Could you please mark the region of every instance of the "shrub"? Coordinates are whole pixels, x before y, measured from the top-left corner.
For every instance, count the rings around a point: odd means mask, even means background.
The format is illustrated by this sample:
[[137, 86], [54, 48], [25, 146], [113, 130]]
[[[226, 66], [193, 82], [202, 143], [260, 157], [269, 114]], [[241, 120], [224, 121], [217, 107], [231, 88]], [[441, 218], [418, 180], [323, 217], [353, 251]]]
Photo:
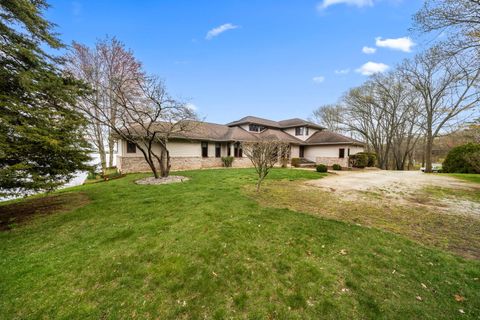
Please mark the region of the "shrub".
[[338, 171], [342, 170], [342, 166], [339, 164], [333, 164], [332, 168], [334, 169], [332, 170], [336, 170]]
[[371, 167], [375, 167], [376, 165], [377, 160], [377, 156], [376, 153], [370, 152], [371, 153], [367, 153], [368, 157], [368, 165], [366, 166]]
[[295, 167], [299, 167], [300, 163], [300, 158], [292, 158], [291, 161], [291, 166]]
[[376, 153], [372, 152], [359, 152], [361, 153], [357, 153], [357, 155], [360, 154], [366, 155], [367, 157], [367, 161], [365, 166], [369, 167], [373, 167], [377, 164], [376, 163], [377, 158]]
[[479, 168], [475, 166], [474, 160], [477, 158], [480, 151], [480, 144], [473, 143], [469, 143], [464, 145], [458, 146], [450, 150], [442, 166], [442, 171], [449, 173], [480, 173]]
[[361, 168], [365, 168], [368, 164], [368, 160], [369, 158], [367, 154], [363, 153], [356, 153], [358, 154], [351, 155], [349, 158], [350, 164], [352, 167]]
[[328, 169], [326, 165], [322, 164], [320, 164], [316, 166], [316, 171], [319, 172], [323, 172], [321, 173], [327, 172], [327, 168]]
[[227, 157], [222, 157], [221, 160], [223, 164], [224, 167], [232, 167], [232, 164], [234, 160], [234, 157], [230, 156], [225, 156]]
[[98, 173], [96, 172], [94, 171], [96, 170], [90, 170], [89, 172], [88, 170], [87, 179], [89, 180], [93, 180], [97, 178]]

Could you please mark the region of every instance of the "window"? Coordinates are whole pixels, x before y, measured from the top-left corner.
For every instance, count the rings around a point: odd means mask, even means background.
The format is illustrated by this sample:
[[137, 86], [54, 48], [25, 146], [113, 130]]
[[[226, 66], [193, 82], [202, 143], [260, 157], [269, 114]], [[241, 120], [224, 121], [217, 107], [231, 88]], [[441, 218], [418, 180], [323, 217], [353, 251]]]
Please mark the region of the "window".
[[299, 157], [302, 158], [304, 157], [304, 146], [300, 146], [299, 149]]
[[302, 127], [296, 127], [295, 130], [295, 135], [298, 136], [304, 135], [304, 129], [306, 128]]
[[234, 157], [239, 157], [237, 158], [243, 157], [243, 151], [239, 142], [238, 142], [234, 144]]
[[215, 156], [216, 158], [220, 158], [221, 156], [221, 145], [220, 143], [216, 143], [215, 146]]
[[309, 127], [305, 127], [305, 135], [308, 136], [309, 134]]
[[207, 142], [203, 142], [201, 143], [202, 153], [202, 157], [208, 157], [208, 144]]
[[347, 155], [350, 156], [350, 148], [348, 148], [348, 150]]
[[265, 128], [265, 127], [260, 125], [254, 124], [249, 124], [249, 131], [256, 132], [260, 132], [264, 130]]
[[135, 144], [131, 142], [127, 142], [127, 153], [136, 153], [136, 146]]
[[229, 142], [227, 145], [227, 156], [231, 156], [231, 145]]
[[345, 150], [344, 148], [340, 148], [339, 151], [339, 158], [345, 158]]

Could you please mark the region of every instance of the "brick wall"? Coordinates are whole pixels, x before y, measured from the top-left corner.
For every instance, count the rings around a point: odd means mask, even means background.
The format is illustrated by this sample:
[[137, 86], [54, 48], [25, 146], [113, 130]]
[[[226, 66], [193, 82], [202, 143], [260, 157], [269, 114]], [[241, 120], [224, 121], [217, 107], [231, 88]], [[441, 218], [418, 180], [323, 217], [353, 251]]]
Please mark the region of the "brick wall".
[[339, 164], [343, 167], [348, 167], [348, 157], [343, 158], [333, 157], [316, 157], [316, 164], [322, 164], [326, 165], [330, 167], [334, 164]]
[[[208, 168], [218, 168], [223, 166], [222, 162], [220, 158], [185, 157], [171, 157], [171, 170], [186, 170]], [[123, 173], [148, 172], [151, 170], [144, 157], [127, 157], [117, 156], [117, 168]], [[248, 158], [235, 158], [233, 162], [233, 167], [239, 168], [246, 167], [251, 167], [252, 165]]]

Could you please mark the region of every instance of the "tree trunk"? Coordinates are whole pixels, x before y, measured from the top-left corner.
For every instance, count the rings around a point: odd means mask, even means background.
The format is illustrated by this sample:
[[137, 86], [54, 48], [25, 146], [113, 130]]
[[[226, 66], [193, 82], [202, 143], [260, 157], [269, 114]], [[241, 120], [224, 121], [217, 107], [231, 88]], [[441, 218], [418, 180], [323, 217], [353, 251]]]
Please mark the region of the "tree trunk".
[[430, 128], [427, 132], [426, 146], [425, 149], [425, 172], [430, 173], [432, 172], [432, 156], [433, 142], [433, 138], [432, 133]]
[[164, 177], [168, 177], [170, 172], [171, 167], [169, 151], [164, 148], [162, 148], [161, 157], [161, 166], [160, 164], [161, 170], [161, 176]]
[[103, 146], [103, 142], [100, 142], [99, 140], [99, 145], [98, 150], [100, 159], [102, 174], [105, 174], [106, 172], [106, 154]]
[[154, 164], [153, 161], [149, 161], [149, 159], [147, 162], [149, 165], [151, 169], [155, 179], [158, 179], [159, 177], [158, 173]]
[[109, 134], [108, 145], [109, 158], [108, 165], [109, 167], [113, 167], [113, 161], [114, 153], [115, 141], [112, 134], [111, 133]]

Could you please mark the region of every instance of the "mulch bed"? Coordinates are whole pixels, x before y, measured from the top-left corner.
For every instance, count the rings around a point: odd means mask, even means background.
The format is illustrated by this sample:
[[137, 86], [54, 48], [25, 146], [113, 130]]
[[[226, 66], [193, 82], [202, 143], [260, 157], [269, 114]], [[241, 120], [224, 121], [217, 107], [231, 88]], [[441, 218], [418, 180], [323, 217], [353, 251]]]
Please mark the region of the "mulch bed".
[[37, 216], [71, 211], [87, 204], [91, 201], [85, 193], [65, 193], [63, 194], [51, 195], [27, 200], [4, 205], [0, 205], [0, 231], [5, 231], [10, 230], [14, 226], [26, 223], [29, 220]]

